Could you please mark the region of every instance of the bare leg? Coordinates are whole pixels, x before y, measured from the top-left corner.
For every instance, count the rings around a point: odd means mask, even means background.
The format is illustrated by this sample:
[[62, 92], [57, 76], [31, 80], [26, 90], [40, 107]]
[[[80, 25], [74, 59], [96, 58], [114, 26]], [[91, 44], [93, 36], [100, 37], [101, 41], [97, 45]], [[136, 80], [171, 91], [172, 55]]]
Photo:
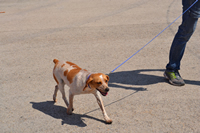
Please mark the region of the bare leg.
[[108, 116], [104, 107], [103, 102], [99, 93], [97, 92], [98, 93], [94, 94], [97, 100], [97, 102], [99, 105], [101, 109], [105, 120], [107, 124], [111, 124], [112, 122], [112, 121]]

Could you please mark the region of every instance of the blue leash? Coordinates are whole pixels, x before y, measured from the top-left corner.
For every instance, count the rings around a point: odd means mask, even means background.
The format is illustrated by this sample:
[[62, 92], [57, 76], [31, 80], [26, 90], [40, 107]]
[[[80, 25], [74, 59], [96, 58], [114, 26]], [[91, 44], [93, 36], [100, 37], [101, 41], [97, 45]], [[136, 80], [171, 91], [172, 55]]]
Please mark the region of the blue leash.
[[110, 72], [111, 74], [113, 72], [125, 63], [129, 60], [135, 55], [139, 52], [150, 43], [156, 38], [170, 26], [178, 19], [190, 9], [194, 4], [198, 2], [198, 0], [197, 0], [186, 10], [178, 17], [170, 24], [157, 35], [145, 45], [135, 53], [122, 63]]

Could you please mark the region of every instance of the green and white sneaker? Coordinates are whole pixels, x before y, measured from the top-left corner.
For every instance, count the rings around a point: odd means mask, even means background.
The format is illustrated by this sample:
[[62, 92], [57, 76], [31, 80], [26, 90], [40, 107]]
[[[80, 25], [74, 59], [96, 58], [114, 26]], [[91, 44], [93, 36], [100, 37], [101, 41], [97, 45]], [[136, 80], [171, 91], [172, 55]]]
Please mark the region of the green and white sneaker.
[[173, 72], [169, 71], [166, 70], [164, 73], [164, 77], [169, 80], [169, 82], [173, 85], [177, 86], [181, 86], [185, 85], [185, 83], [183, 79], [181, 77], [178, 71], [178, 70]]

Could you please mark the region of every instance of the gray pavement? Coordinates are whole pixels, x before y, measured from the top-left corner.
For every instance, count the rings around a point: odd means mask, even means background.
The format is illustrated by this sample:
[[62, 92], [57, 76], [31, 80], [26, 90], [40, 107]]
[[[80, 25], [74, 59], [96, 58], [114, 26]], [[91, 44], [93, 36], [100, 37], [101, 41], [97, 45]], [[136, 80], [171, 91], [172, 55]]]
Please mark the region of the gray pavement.
[[[113, 73], [110, 74], [110, 92], [106, 97], [102, 97], [108, 114], [113, 121], [111, 125], [105, 124], [102, 114], [93, 95], [83, 95], [75, 96], [74, 101], [74, 111], [72, 116], [66, 115], [66, 107], [60, 93], [58, 93], [58, 102], [53, 105], [52, 98], [54, 90], [55, 82], [52, 76], [53, 62], [54, 57], [60, 60], [67, 60], [75, 63], [81, 67], [93, 72], [97, 72], [108, 73], [124, 61], [142, 47], [167, 26], [177, 17], [182, 13], [181, 1], [177, 0], [170, 0], [166, 1], [156, 0], [128, 0], [124, 1], [120, 0], [56, 0], [50, 0], [46, 1], [38, 0], [0, 0], [0, 34], [0, 101], [0, 132], [5, 133], [31, 133], [38, 132], [45, 133], [78, 132], [97, 133], [106, 132], [111, 133], [115, 132], [154, 133], [162, 133], [166, 132], [179, 133], [200, 133], [200, 46], [199, 42], [200, 30], [200, 25], [199, 21], [195, 32], [188, 44], [183, 58], [180, 72], [186, 83], [183, 87], [172, 86], [164, 79], [163, 74], [168, 58], [169, 50], [171, 43], [181, 21], [181, 18], [179, 19], [146, 47], [131, 59]], [[68, 96], [67, 86], [66, 86], [66, 92]]]

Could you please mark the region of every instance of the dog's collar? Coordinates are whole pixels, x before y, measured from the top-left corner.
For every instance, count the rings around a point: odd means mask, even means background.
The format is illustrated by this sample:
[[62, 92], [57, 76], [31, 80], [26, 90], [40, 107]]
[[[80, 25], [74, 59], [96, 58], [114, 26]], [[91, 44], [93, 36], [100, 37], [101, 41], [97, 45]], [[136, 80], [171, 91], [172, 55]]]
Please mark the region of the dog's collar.
[[88, 83], [88, 87], [91, 89], [90, 85]]
[[91, 74], [89, 74], [87, 78], [87, 80], [90, 78]]
[[[89, 74], [87, 78], [87, 80], [90, 78], [91, 74]], [[91, 88], [88, 83], [88, 86], [91, 90]]]

